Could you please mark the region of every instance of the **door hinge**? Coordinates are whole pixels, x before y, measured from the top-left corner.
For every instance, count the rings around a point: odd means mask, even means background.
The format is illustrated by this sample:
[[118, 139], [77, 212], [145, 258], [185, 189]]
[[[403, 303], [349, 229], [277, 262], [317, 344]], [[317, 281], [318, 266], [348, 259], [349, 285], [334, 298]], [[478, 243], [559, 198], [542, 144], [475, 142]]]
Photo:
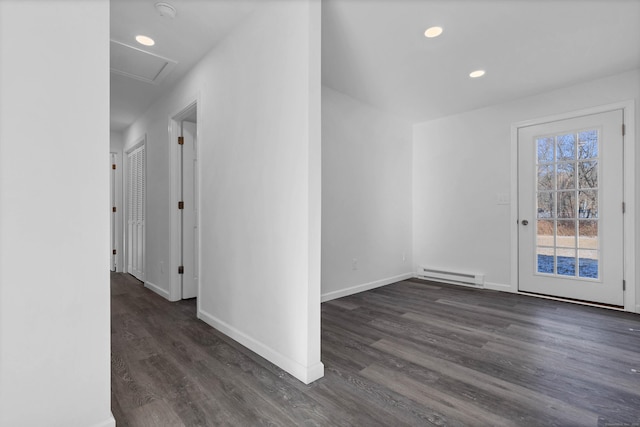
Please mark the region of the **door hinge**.
[[184, 274], [184, 266], [179, 266], [178, 269], [178, 274]]
[[118, 209], [114, 206], [113, 208], [112, 206], [112, 212], [114, 212], [114, 214], [117, 210]]
[[184, 210], [184, 203], [183, 201], [179, 201], [178, 204], [178, 209], [182, 210], [183, 208]]
[[627, 290], [626, 289], [626, 280], [621, 281], [623, 282], [623, 291]]
[[115, 170], [116, 168], [116, 164], [112, 164], [112, 169]]
[[178, 139], [178, 144], [180, 145], [184, 145], [184, 138], [183, 136], [179, 136]]
[[116, 249], [113, 249], [112, 253], [114, 254], [112, 255], [116, 255]]
[[622, 202], [622, 213], [624, 214], [626, 211], [626, 206], [625, 202]]
[[626, 127], [624, 123], [622, 125], [622, 135], [625, 136], [626, 132]]

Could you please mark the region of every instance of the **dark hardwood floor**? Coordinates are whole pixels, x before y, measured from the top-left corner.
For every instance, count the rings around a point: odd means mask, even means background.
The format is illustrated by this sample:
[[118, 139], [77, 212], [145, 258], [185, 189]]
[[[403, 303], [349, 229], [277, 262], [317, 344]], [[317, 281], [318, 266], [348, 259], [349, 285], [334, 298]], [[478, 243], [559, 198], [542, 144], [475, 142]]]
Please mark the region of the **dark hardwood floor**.
[[308, 386], [196, 319], [195, 299], [171, 303], [148, 290], [130, 275], [112, 274], [112, 410], [119, 426], [402, 426], [640, 426], [640, 372], [640, 339], [640, 315], [631, 314], [525, 296], [417, 281], [406, 281], [322, 304], [322, 360], [325, 365], [325, 377]]

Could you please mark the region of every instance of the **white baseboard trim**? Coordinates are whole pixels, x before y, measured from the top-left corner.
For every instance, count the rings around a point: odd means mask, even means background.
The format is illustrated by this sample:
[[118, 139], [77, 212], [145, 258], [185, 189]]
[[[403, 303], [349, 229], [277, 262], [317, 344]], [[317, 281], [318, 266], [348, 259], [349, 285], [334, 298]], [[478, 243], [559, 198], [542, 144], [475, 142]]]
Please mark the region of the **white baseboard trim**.
[[369, 290], [388, 285], [397, 282], [415, 277], [415, 273], [411, 272], [392, 277], [358, 285], [343, 289], [326, 293], [321, 295], [321, 302], [326, 302], [335, 299], [347, 296]]
[[308, 384], [324, 376], [324, 365], [320, 362], [309, 366], [305, 366], [283, 355], [277, 351], [221, 320], [200, 309], [197, 314], [199, 318], [208, 324], [254, 352], [268, 360], [289, 373], [304, 383]]
[[489, 282], [485, 282], [484, 287], [486, 289], [499, 291], [506, 292], [517, 292], [517, 289], [514, 290], [510, 285], [506, 284], [495, 283]]
[[94, 425], [93, 427], [116, 427], [116, 423], [115, 419], [111, 413], [111, 417], [104, 421]]
[[148, 281], [144, 281], [144, 286], [149, 289], [168, 300], [170, 300], [170, 296], [169, 292], [154, 284]]

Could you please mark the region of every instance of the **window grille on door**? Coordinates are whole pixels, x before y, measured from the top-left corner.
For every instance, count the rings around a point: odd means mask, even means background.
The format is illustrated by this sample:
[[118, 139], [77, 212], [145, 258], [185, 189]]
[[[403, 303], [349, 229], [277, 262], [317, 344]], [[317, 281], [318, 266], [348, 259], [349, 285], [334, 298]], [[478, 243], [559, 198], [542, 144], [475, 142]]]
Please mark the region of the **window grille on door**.
[[537, 208], [537, 222], [536, 226], [537, 244], [537, 273], [576, 277], [587, 279], [598, 279], [600, 254], [598, 233], [600, 217], [598, 209], [599, 203], [599, 129], [588, 129], [575, 132], [536, 138], [537, 178], [536, 192]]

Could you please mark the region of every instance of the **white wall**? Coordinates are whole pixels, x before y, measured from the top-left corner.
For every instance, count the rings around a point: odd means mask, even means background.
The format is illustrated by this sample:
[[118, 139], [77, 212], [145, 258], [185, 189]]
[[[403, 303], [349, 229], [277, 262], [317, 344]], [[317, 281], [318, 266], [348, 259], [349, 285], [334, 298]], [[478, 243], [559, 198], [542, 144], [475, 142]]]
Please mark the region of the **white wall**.
[[198, 304], [200, 317], [305, 382], [313, 381], [323, 375], [320, 352], [320, 4], [317, 0], [292, 2], [284, 0], [266, 2], [205, 57], [167, 97], [155, 105], [125, 132], [125, 150], [146, 133], [147, 151], [146, 279], [151, 287], [166, 297], [172, 298], [171, 282], [175, 269], [160, 266], [171, 266], [171, 212], [178, 200], [170, 200], [170, 154], [175, 148], [168, 143], [167, 125], [170, 118], [198, 98], [198, 143], [200, 171], [201, 286]]
[[124, 141], [122, 132], [110, 131], [110, 152], [116, 154], [116, 169], [115, 192], [116, 206], [117, 210], [115, 214], [116, 222], [115, 230], [116, 238], [116, 272], [122, 272], [124, 264], [123, 251], [124, 234], [123, 223], [124, 206], [123, 177], [124, 166], [123, 157], [123, 149]]
[[[510, 283], [511, 249], [510, 233], [512, 228], [509, 204], [503, 205], [497, 204], [497, 195], [503, 193], [508, 195], [511, 190], [511, 125], [521, 121], [629, 100], [636, 101], [636, 125], [639, 121], [637, 104], [640, 97], [640, 69], [630, 72], [522, 99], [517, 101], [472, 111], [420, 124], [414, 126], [413, 190], [414, 198], [414, 259], [416, 264], [485, 273], [490, 288], [515, 290], [516, 283]], [[636, 213], [640, 205], [639, 186], [636, 185]], [[636, 171], [640, 170], [640, 150], [636, 150]], [[636, 248], [640, 243], [640, 239], [636, 238]]]
[[115, 426], [110, 410], [110, 360], [109, 267], [107, 254], [109, 249], [109, 177], [107, 160], [109, 152], [109, 2], [104, 0], [86, 2], [66, 1], [29, 2], [14, 0], [1, 0], [0, 5], [0, 394], [0, 426]]
[[413, 276], [412, 253], [412, 160], [412, 125], [406, 121], [388, 114], [329, 88], [322, 87], [322, 297], [325, 301], [398, 281]]

